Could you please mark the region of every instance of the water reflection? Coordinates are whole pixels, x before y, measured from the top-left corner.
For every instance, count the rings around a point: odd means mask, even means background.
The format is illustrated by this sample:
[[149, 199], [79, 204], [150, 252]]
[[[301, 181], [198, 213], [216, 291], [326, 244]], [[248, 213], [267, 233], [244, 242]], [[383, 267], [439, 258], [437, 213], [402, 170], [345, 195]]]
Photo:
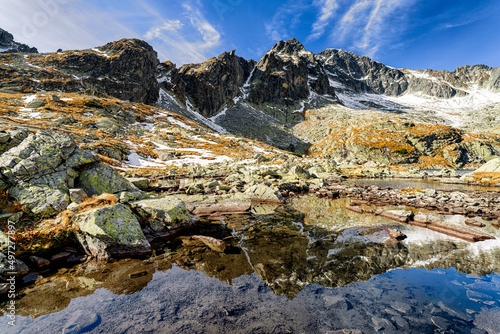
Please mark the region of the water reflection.
[[[61, 328], [73, 322], [85, 323], [84, 319], [95, 319], [86, 327], [95, 332], [104, 332], [113, 324], [121, 328], [117, 321], [129, 314], [131, 320], [124, 322], [133, 329], [116, 331], [134, 333], [133, 328], [185, 331], [216, 332], [221, 329], [254, 328], [256, 332], [269, 332], [273, 323], [281, 324], [274, 332], [286, 332], [287, 327], [293, 328], [294, 317], [300, 317], [304, 332], [321, 332], [320, 328], [384, 329], [389, 332], [413, 323], [424, 328], [445, 328], [452, 318], [465, 328], [472, 328], [476, 315], [499, 307], [500, 279], [496, 274], [500, 272], [500, 241], [494, 240], [472, 244], [425, 229], [403, 224], [399, 225], [385, 218], [357, 214], [344, 209], [347, 200], [330, 200], [304, 197], [267, 215], [229, 215], [221, 222], [200, 221], [196, 234], [208, 235], [224, 240], [228, 246], [225, 253], [214, 252], [198, 240], [185, 236], [165, 245], [166, 253], [146, 260], [124, 260], [109, 264], [88, 263], [67, 269], [60, 269], [56, 274], [39, 280], [35, 285], [24, 290], [16, 305], [26, 333], [39, 333], [33, 328], [43, 328], [48, 323], [54, 323]], [[392, 242], [383, 227], [396, 227], [409, 237], [401, 243]], [[500, 238], [498, 230], [488, 226], [488, 232]], [[152, 300], [157, 309], [153, 310], [137, 303], [149, 304]], [[430, 290], [440, 288], [438, 295], [433, 296]], [[430, 272], [414, 268], [439, 269]], [[368, 325], [364, 316], [372, 314]], [[271, 322], [260, 322], [262, 315]], [[383, 309], [377, 309], [377, 303], [383, 303]], [[448, 295], [460, 296], [450, 301]], [[309, 308], [318, 303], [313, 313]], [[426, 282], [431, 278], [439, 283]], [[152, 319], [146, 320], [147, 311]]]
[[387, 187], [403, 189], [406, 188], [413, 188], [451, 190], [461, 191], [462, 190], [480, 190], [487, 191], [485, 190], [500, 192], [500, 187], [498, 186], [476, 185], [445, 183], [440, 182], [439, 179], [434, 180], [432, 179], [350, 179], [343, 181], [343, 184], [350, 185], [360, 185], [377, 186], [383, 188]]

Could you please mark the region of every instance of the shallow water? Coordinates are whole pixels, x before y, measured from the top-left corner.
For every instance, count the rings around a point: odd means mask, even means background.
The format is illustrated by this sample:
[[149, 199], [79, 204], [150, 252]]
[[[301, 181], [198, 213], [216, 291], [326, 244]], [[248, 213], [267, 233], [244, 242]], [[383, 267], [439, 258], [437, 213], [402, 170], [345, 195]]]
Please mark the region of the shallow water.
[[[349, 200], [328, 200], [305, 196], [271, 214], [231, 215], [221, 222], [200, 221], [196, 234], [208, 235], [225, 240], [229, 247], [225, 253], [217, 253], [187, 236], [165, 246], [165, 253], [146, 260], [122, 260], [111, 264], [89, 263], [70, 268], [62, 268], [54, 275], [40, 279], [36, 284], [23, 291], [24, 295], [17, 302], [18, 312], [17, 327], [8, 327], [6, 317], [0, 318], [0, 332], [5, 333], [306, 333], [330, 333], [343, 329], [359, 330], [363, 333], [381, 332], [388, 333], [500, 333], [500, 232], [489, 225], [484, 230], [498, 239], [473, 244], [413, 226], [396, 223], [385, 218], [357, 214], [343, 209]], [[400, 243], [391, 243], [383, 227], [399, 228], [408, 238]], [[445, 218], [463, 224], [463, 217], [453, 216]]]
[[500, 192], [500, 187], [496, 186], [479, 185], [453, 184], [443, 183], [438, 180], [440, 179], [349, 179], [342, 182], [342, 184], [351, 185], [362, 185], [377, 186], [383, 188], [387, 187], [400, 189], [409, 188], [414, 188], [444, 190], [481, 190], [485, 191], [486, 190]]

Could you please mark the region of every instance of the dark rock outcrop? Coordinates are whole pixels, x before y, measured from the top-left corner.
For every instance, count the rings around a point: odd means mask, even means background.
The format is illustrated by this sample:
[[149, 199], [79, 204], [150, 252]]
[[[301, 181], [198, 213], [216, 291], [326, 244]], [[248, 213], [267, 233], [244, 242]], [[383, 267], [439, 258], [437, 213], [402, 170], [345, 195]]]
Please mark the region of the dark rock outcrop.
[[16, 64], [18, 76], [12, 76], [12, 69], [0, 67], [0, 86], [9, 87], [15, 86], [19, 90], [41, 91], [85, 92], [93, 95], [110, 96], [125, 100], [150, 104], [154, 104], [159, 98], [159, 89], [157, 79], [157, 67], [159, 62], [156, 53], [150, 45], [143, 41], [135, 39], [124, 39], [93, 49], [78, 51], [69, 51], [47, 54], [31, 54], [26, 57], [19, 55], [8, 55], [3, 59], [11, 63]]
[[391, 68], [381, 63], [375, 61], [365, 56], [360, 56], [353, 53], [337, 49], [328, 49], [316, 55], [332, 79], [350, 89], [360, 92], [383, 94], [393, 96], [401, 95], [408, 87], [408, 82], [403, 72], [397, 69]]
[[38, 53], [37, 49], [33, 47], [29, 47], [28, 45], [20, 43], [14, 41], [14, 36], [8, 32], [0, 28], [0, 53]]
[[288, 105], [301, 100], [308, 98], [312, 92], [322, 95], [329, 94], [335, 97], [333, 89], [329, 85], [328, 77], [325, 72], [322, 65], [318, 61], [312, 52], [308, 52], [300, 42], [293, 38], [287, 41], [280, 41], [257, 63], [255, 71], [250, 79], [251, 86], [251, 90], [249, 94], [249, 101], [256, 104], [268, 103], [272, 103]]
[[[234, 98], [241, 94], [240, 88], [249, 76], [254, 66], [254, 61], [249, 61], [235, 55], [234, 49], [231, 53], [226, 52], [203, 63], [185, 65], [178, 69], [172, 77], [173, 82], [176, 83], [181, 78], [185, 88], [186, 97], [189, 99], [195, 110], [205, 117], [211, 117], [217, 114], [227, 105], [231, 106], [234, 102]], [[182, 89], [182, 83], [178, 88]]]

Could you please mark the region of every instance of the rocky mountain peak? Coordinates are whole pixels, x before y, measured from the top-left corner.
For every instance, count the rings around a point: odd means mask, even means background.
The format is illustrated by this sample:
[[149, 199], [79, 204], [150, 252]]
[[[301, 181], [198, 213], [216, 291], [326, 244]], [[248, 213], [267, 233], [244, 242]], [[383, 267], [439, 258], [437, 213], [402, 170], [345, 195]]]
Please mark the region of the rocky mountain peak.
[[286, 54], [290, 55], [296, 53], [302, 52], [306, 52], [306, 50], [304, 46], [299, 41], [292, 37], [287, 41], [280, 41], [274, 45], [270, 52], [272, 52], [280, 54]]
[[31, 53], [38, 53], [38, 49], [30, 47], [28, 45], [19, 43], [14, 41], [14, 36], [10, 33], [0, 28], [0, 53], [18, 53], [22, 52]]

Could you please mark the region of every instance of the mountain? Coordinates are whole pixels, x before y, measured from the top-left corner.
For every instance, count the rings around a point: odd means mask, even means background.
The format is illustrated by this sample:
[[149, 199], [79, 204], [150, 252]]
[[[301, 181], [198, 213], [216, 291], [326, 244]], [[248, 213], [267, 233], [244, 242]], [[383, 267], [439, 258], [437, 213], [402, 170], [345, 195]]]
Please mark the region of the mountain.
[[6, 54], [2, 56], [3, 62], [12, 64], [18, 72], [19, 76], [10, 76], [6, 67], [1, 72], [2, 80], [0, 89], [11, 91], [22, 91], [28, 89], [38, 91], [42, 90], [47, 91], [84, 92], [94, 95], [114, 97], [125, 100], [150, 104], [154, 104], [158, 99], [159, 91], [157, 79], [157, 67], [159, 63], [156, 53], [150, 45], [143, 41], [135, 39], [123, 39], [97, 48], [84, 50], [73, 50], [61, 52], [41, 54]]
[[19, 52], [28, 53], [38, 53], [37, 49], [33, 47], [29, 47], [28, 45], [19, 43], [14, 41], [13, 35], [6, 31], [0, 28], [0, 53], [21, 53]]
[[345, 163], [363, 163], [369, 161], [385, 164], [411, 164], [426, 168], [471, 168], [500, 155], [500, 69], [481, 65], [459, 67], [453, 72], [446, 71], [395, 69], [364, 56], [341, 50], [329, 49], [315, 55], [294, 38], [276, 43], [258, 62], [237, 56], [234, 50], [197, 64], [186, 64], [179, 68], [169, 61], [160, 63], [154, 50], [148, 43], [135, 39], [125, 39], [91, 49], [27, 55], [16, 53], [0, 55], [0, 93], [15, 94], [19, 93], [56, 92], [74, 93], [148, 104], [186, 117], [219, 133], [226, 133], [259, 141], [275, 147]]

